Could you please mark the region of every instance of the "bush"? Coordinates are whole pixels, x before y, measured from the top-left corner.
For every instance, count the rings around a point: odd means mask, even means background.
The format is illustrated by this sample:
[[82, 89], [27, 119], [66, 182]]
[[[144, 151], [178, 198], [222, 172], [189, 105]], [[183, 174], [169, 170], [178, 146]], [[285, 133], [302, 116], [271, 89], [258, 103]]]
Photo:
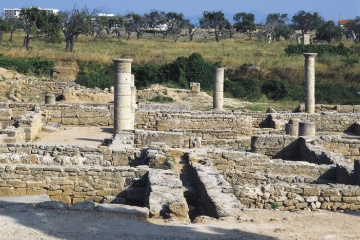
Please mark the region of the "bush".
[[14, 70], [20, 73], [25, 74], [32, 73], [38, 76], [43, 75], [51, 75], [54, 67], [55, 66], [55, 62], [53, 60], [49, 60], [37, 58], [24, 59], [22, 58], [12, 58], [8, 57], [0, 56], [0, 67], [6, 68], [7, 69]]
[[360, 97], [357, 92], [360, 91], [351, 86], [348, 86], [342, 83], [323, 83], [321, 84], [317, 84], [315, 88], [315, 94], [316, 102], [320, 103], [335, 104], [360, 104]]
[[143, 89], [147, 87], [152, 84], [158, 83], [162, 83], [163, 75], [161, 67], [155, 64], [151, 63], [146, 64], [132, 67], [132, 72], [135, 76], [135, 84], [138, 89]]
[[261, 83], [260, 81], [253, 78], [244, 78], [246, 79], [239, 78], [241, 79], [225, 80], [224, 83], [224, 91], [230, 93], [232, 97], [245, 99], [249, 100], [253, 100], [257, 99], [261, 97]]
[[173, 102], [174, 100], [170, 97], [157, 95], [157, 96], [149, 100], [150, 101], [152, 102], [163, 103]]
[[288, 83], [283, 81], [277, 80], [272, 80], [264, 82], [261, 88], [263, 94], [265, 94], [268, 99], [273, 100], [281, 100], [285, 99], [292, 100], [301, 100], [303, 97], [304, 89], [301, 85]]
[[348, 56], [352, 54], [352, 53], [351, 49], [347, 48], [341, 43], [337, 46], [338, 47], [331, 45], [311, 45], [313, 44], [307, 45], [301, 45], [303, 44], [295, 45], [289, 45], [283, 50], [285, 51], [287, 55], [299, 55], [305, 53], [316, 53], [320, 56], [325, 54], [334, 55]]
[[106, 88], [110, 88], [113, 84], [114, 75], [113, 72], [113, 66], [109, 65], [94, 63], [79, 62], [78, 64], [80, 69], [75, 82], [79, 84], [90, 88], [94, 88], [97, 87], [102, 89]]
[[213, 64], [207, 62], [202, 58], [200, 54], [194, 52], [189, 58], [183, 57], [177, 58], [174, 62], [160, 66], [151, 63], [133, 67], [133, 72], [135, 75], [136, 83], [137, 87], [144, 88], [151, 84], [158, 83], [166, 84], [167, 83], [175, 84], [179, 87], [184, 88], [188, 88], [190, 82], [199, 82], [202, 89], [207, 90], [212, 89], [213, 85], [213, 76], [215, 67], [220, 65], [219, 63]]

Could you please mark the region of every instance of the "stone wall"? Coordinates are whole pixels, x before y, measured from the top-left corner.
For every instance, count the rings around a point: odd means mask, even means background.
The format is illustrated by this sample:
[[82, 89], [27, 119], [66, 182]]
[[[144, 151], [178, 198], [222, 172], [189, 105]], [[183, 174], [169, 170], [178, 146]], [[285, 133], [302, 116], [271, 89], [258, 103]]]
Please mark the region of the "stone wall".
[[276, 159], [270, 159], [264, 155], [245, 152], [218, 150], [216, 151], [207, 151], [192, 153], [188, 155], [190, 162], [202, 162], [217, 169], [227, 182], [231, 184], [235, 195], [243, 205], [247, 207], [266, 208], [268, 209], [275, 208], [282, 210], [310, 209], [349, 210], [360, 210], [360, 186], [349, 186], [341, 184], [335, 184], [338, 168], [334, 165], [320, 165], [304, 162], [295, 161], [295, 162]]
[[299, 113], [285, 113], [279, 114], [273, 113], [269, 115], [266, 121], [267, 125], [270, 126], [272, 125], [274, 121], [279, 121], [288, 122], [292, 118], [300, 119], [302, 121], [308, 121], [312, 122], [316, 124], [316, 132], [341, 132], [346, 131], [355, 123], [360, 120], [360, 112], [355, 113], [349, 112], [344, 113], [330, 112], [323, 112], [315, 114]]
[[277, 158], [290, 159], [300, 159], [300, 153], [297, 142], [297, 137], [286, 135], [264, 134], [266, 135], [257, 135], [251, 137], [251, 148], [254, 153], [260, 153], [269, 156]]
[[172, 217], [189, 219], [188, 211], [189, 212], [187, 203], [184, 194], [181, 180], [177, 171], [169, 170], [153, 169], [149, 169], [148, 180], [149, 178], [145, 202], [150, 210], [150, 216], [155, 217]]
[[273, 185], [269, 184], [265, 185], [241, 185], [233, 186], [235, 195], [239, 198], [241, 203], [248, 207], [264, 208], [269, 209], [276, 209], [288, 211], [300, 209], [307, 209], [314, 210], [318, 209], [337, 210], [360, 210], [360, 187], [358, 186], [335, 185], [319, 184], [307, 184], [296, 183], [292, 184], [285, 184]]
[[157, 131], [153, 131], [135, 130], [135, 138], [134, 140], [135, 146], [148, 146], [150, 145], [154, 142], [162, 142], [171, 147], [178, 148], [180, 148], [184, 146], [184, 138], [183, 133], [179, 132], [173, 132]]
[[201, 204], [201, 207], [204, 208], [206, 214], [212, 217], [218, 218], [223, 217], [234, 216], [234, 212], [241, 209], [241, 204], [236, 198], [233, 193], [232, 187], [229, 183], [225, 181], [223, 176], [212, 165], [205, 162], [200, 163], [196, 162], [190, 160], [190, 164], [192, 168], [192, 177], [195, 184], [199, 192], [198, 200]]
[[0, 144], [0, 163], [7, 164], [28, 164], [51, 165], [60, 165], [64, 166], [79, 165], [85, 165], [92, 166], [96, 165], [101, 166], [125, 166], [130, 165], [131, 161], [141, 156], [141, 150], [134, 148], [115, 149], [90, 147], [79, 145], [69, 145], [71, 144], [62, 145], [29, 143], [20, 143], [16, 144]]
[[21, 165], [13, 166], [5, 164], [0, 164], [0, 172], [1, 176], [0, 183], [0, 195], [5, 196], [35, 195], [40, 194], [45, 194], [49, 195], [51, 200], [56, 201], [63, 201], [72, 204], [89, 200], [97, 202], [101, 202], [105, 196], [116, 196], [126, 198], [126, 189], [133, 184], [133, 182], [144, 176], [149, 171], [148, 167], [99, 167], [81, 166], [71, 167], [32, 165]]
[[35, 140], [38, 135], [41, 131], [43, 125], [42, 120], [42, 116], [40, 111], [30, 111], [32, 112], [27, 112], [23, 115], [20, 118], [17, 122], [18, 127], [19, 129], [23, 129], [26, 135], [25, 140], [27, 141], [31, 141]]
[[[332, 105], [320, 104], [316, 104], [315, 107], [315, 112], [319, 113], [322, 112], [329, 112], [348, 113], [360, 113], [360, 105]], [[301, 104], [297, 109], [298, 112], [305, 112], [305, 105], [303, 104]]]

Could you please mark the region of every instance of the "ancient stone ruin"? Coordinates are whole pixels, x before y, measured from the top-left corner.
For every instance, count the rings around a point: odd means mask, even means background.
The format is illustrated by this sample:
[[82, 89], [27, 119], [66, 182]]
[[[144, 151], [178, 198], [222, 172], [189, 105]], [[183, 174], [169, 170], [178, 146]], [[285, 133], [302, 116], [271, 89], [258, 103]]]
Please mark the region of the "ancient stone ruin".
[[[106, 203], [144, 207], [148, 217], [170, 217], [193, 219], [200, 214], [217, 218], [233, 215], [243, 208], [260, 208], [286, 210], [317, 209], [360, 211], [360, 106], [316, 105], [313, 96], [314, 54], [305, 54], [307, 90], [305, 109], [301, 107], [298, 112], [259, 112], [229, 111], [223, 110], [223, 68], [217, 69], [214, 75], [214, 100], [213, 109], [206, 111], [196, 111], [170, 105], [143, 105], [137, 109], [134, 83], [131, 73], [131, 59], [114, 59], [114, 104], [76, 104], [56, 102], [53, 94], [45, 95], [45, 103], [0, 103], [0, 196], [10, 196], [47, 194], [52, 201], [61, 201], [71, 205], [88, 201], [99, 203], [98, 208], [102, 208]], [[34, 141], [42, 131], [59, 131], [59, 126], [75, 126], [114, 127], [113, 138], [103, 139], [103, 144], [97, 147], [67, 144], [45, 144]], [[197, 89], [188, 92], [196, 93]]]

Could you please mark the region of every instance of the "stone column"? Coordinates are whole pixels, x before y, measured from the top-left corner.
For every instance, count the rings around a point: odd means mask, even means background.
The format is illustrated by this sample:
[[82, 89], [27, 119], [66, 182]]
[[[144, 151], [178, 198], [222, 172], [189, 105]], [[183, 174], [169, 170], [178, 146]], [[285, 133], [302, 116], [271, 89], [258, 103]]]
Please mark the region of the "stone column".
[[286, 126], [286, 134], [289, 134], [291, 136], [298, 136], [299, 134], [299, 125], [300, 119], [290, 119], [287, 125]]
[[216, 110], [223, 110], [223, 98], [224, 80], [224, 68], [217, 68], [215, 69], [214, 78], [213, 99], [213, 109]]
[[304, 33], [303, 36], [303, 44], [305, 45], [309, 45], [311, 43], [310, 38], [310, 34], [308, 33]]
[[135, 81], [135, 77], [132, 73], [131, 78], [131, 126], [134, 130], [135, 126], [135, 116], [137, 107], [136, 100], [136, 90]]
[[56, 99], [55, 95], [51, 93], [47, 93], [45, 96], [45, 104], [54, 104], [56, 103]]
[[315, 136], [316, 131], [316, 127], [315, 123], [309, 122], [300, 122], [299, 125], [299, 136]]
[[304, 53], [305, 61], [305, 89], [306, 93], [305, 100], [305, 112], [310, 113], [315, 113], [315, 59], [316, 53]]
[[114, 65], [114, 133], [117, 134], [124, 130], [130, 130], [134, 128], [131, 125], [131, 67], [132, 59], [113, 59]]

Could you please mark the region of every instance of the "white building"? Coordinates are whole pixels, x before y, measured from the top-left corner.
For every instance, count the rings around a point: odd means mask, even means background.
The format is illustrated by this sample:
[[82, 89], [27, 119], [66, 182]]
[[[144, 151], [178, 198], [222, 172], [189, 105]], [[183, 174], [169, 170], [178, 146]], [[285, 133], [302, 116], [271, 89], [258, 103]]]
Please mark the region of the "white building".
[[[4, 19], [12, 18], [17, 17], [15, 18], [19, 17], [20, 11], [23, 9], [19, 8], [15, 8], [9, 9], [5, 8], [4, 7], [3, 12]], [[49, 13], [51, 13], [58, 14], [59, 10], [57, 9], [51, 9], [47, 8], [41, 9], [43, 8], [39, 8], [39, 9], [47, 11]]]
[[116, 15], [114, 14], [100, 13], [96, 14], [100, 17], [113, 17]]

